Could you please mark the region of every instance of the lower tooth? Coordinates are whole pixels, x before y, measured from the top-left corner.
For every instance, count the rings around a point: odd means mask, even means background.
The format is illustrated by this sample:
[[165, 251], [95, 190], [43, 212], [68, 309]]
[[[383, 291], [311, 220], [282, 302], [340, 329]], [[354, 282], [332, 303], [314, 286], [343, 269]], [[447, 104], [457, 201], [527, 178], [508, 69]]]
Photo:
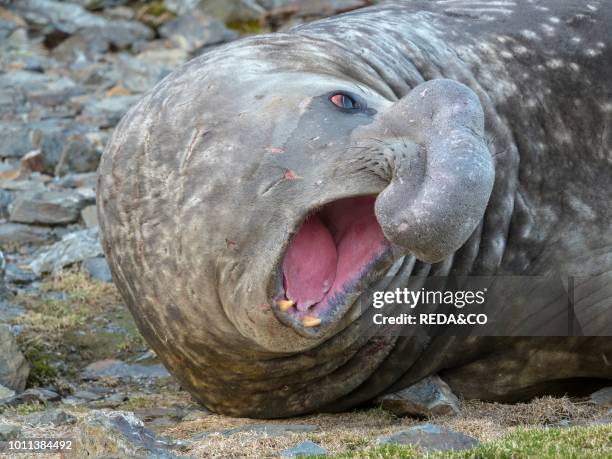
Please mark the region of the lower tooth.
[[304, 327], [314, 327], [320, 325], [322, 319], [307, 315], [303, 317], [303, 323]]
[[295, 304], [294, 301], [288, 300], [278, 300], [277, 303], [281, 311], [286, 312], [290, 310], [293, 306]]

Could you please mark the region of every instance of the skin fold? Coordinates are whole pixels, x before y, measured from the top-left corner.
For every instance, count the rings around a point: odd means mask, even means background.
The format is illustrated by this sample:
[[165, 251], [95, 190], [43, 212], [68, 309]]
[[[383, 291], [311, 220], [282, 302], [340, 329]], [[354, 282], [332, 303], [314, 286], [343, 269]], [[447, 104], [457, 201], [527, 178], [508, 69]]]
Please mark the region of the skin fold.
[[[249, 37], [217, 48], [185, 64], [163, 80], [122, 118], [105, 152], [99, 169], [98, 208], [103, 245], [116, 283], [142, 333], [164, 363], [194, 397], [215, 412], [236, 416], [281, 417], [316, 411], [345, 410], [438, 372], [456, 392], [467, 398], [514, 401], [545, 393], [565, 393], [608, 384], [612, 377], [611, 337], [368, 337], [354, 320], [370, 299], [364, 290], [406, 287], [418, 276], [475, 275], [535, 275], [586, 276], [595, 280], [596, 315], [609, 314], [612, 301], [612, 97], [612, 7], [608, 2], [546, 1], [485, 7], [480, 2], [410, 1], [369, 8], [300, 26], [286, 33]], [[311, 326], [281, 307], [283, 258], [291, 240], [309, 216], [335, 201], [358, 196], [376, 196], [374, 211], [388, 245], [349, 291]], [[329, 100], [333, 94], [348, 94], [360, 109], [341, 110]]]

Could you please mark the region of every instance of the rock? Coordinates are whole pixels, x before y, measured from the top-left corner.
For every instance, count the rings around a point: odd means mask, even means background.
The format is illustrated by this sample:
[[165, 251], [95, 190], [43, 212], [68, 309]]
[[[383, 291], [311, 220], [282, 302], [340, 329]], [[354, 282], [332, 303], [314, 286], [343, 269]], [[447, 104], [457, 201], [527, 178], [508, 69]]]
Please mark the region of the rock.
[[182, 421], [184, 422], [197, 421], [211, 415], [211, 412], [206, 409], [197, 409], [195, 410], [190, 412], [183, 417]]
[[315, 443], [311, 441], [305, 441], [294, 447], [286, 449], [281, 452], [281, 458], [293, 458], [307, 456], [323, 456], [327, 455], [326, 449]]
[[603, 388], [591, 394], [590, 399], [595, 404], [606, 407], [612, 407], [612, 386], [610, 387]]
[[448, 415], [456, 415], [460, 413], [460, 404], [458, 399], [447, 384], [436, 375], [425, 378], [409, 387], [397, 392], [390, 394], [386, 394], [376, 399], [376, 403], [380, 403], [383, 409], [389, 411], [398, 416], [405, 416], [426, 417]]
[[440, 427], [430, 424], [422, 424], [387, 436], [379, 437], [376, 442], [382, 445], [386, 444], [407, 445], [417, 446], [423, 449], [427, 452], [468, 449], [476, 446], [480, 443], [477, 439], [467, 436], [462, 433]]
[[99, 400], [103, 398], [103, 395], [98, 394], [88, 391], [82, 390], [75, 392], [72, 396], [75, 398], [81, 399], [87, 401], [94, 401]]
[[112, 283], [112, 276], [107, 261], [102, 257], [97, 257], [85, 260], [83, 264], [85, 268], [89, 274], [92, 278], [101, 282], [108, 283]]
[[90, 62], [94, 62], [99, 59], [99, 55], [119, 49], [127, 49], [140, 41], [152, 39], [153, 33], [146, 25], [136, 21], [116, 20], [106, 22], [104, 26], [94, 27], [88, 28], [81, 30], [60, 43], [53, 51], [53, 56], [59, 60], [68, 63], [72, 63], [79, 60]]
[[102, 255], [102, 249], [98, 235], [98, 228], [96, 227], [84, 230], [73, 232], [66, 235], [59, 241], [52, 245], [41, 249], [37, 252], [36, 257], [29, 265], [32, 270], [39, 275], [43, 273], [56, 272], [60, 270], [64, 267], [84, 260]]
[[119, 96], [100, 99], [92, 98], [85, 106], [83, 112], [82, 119], [102, 127], [106, 128], [115, 126], [132, 105], [133, 105], [142, 97], [137, 95], [135, 96]]
[[31, 103], [41, 105], [47, 107], [52, 107], [66, 103], [70, 98], [84, 93], [84, 89], [75, 83], [72, 79], [65, 77], [50, 79], [43, 86], [29, 90], [26, 94], [27, 100]]
[[115, 393], [108, 396], [106, 399], [107, 402], [116, 403], [120, 404], [121, 403], [126, 401], [130, 399], [129, 398], [125, 393], [121, 392], [117, 393]]
[[[86, 416], [83, 424], [79, 430], [81, 441], [87, 451], [92, 452], [97, 456], [112, 449], [118, 457], [152, 457], [161, 458], [172, 457], [169, 450], [180, 446], [179, 442], [169, 439], [158, 438], [152, 431], [144, 427], [143, 422], [136, 417], [133, 413], [121, 411], [111, 411], [95, 410]], [[104, 431], [101, 437], [105, 438], [103, 447], [100, 446], [100, 430]]]
[[4, 219], [8, 218], [9, 212], [9, 207], [14, 200], [14, 193], [0, 188], [0, 218]]
[[167, 377], [171, 376], [161, 364], [150, 365], [130, 364], [117, 360], [111, 359], [106, 359], [91, 364], [86, 367], [81, 374], [81, 378], [85, 380], [96, 380], [104, 377], [120, 379], [131, 379], [150, 378], [154, 379]]
[[71, 35], [81, 29], [95, 27], [103, 27], [106, 22], [104, 18], [87, 12], [79, 5], [72, 3], [64, 3], [48, 0], [22, 0], [15, 5], [16, 10], [22, 14], [25, 20], [29, 22], [33, 27], [37, 27], [47, 34], [53, 31], [60, 32], [67, 35]]
[[6, 269], [6, 273], [5, 277], [7, 282], [14, 284], [21, 285], [28, 284], [33, 282], [40, 277], [29, 271], [25, 271], [20, 268], [14, 264], [8, 264]]
[[[112, 38], [117, 45], [124, 44], [129, 40], [133, 41], [137, 39], [151, 39], [153, 35], [152, 31], [142, 24], [134, 21], [110, 21], [101, 16], [90, 13], [81, 6], [74, 3], [66, 3], [49, 0], [22, 0], [15, 5], [17, 11], [23, 14], [24, 19], [33, 26], [38, 28], [46, 35], [54, 34], [60, 36], [72, 35], [78, 32], [89, 31], [96, 32], [100, 35], [100, 39]], [[112, 37], [112, 33], [119, 36]]]
[[20, 167], [21, 171], [25, 173], [34, 172], [43, 172], [45, 167], [45, 162], [44, 155], [41, 150], [33, 150], [22, 157], [20, 163]]
[[205, 46], [217, 44], [233, 40], [238, 37], [237, 33], [226, 28], [222, 22], [214, 18], [207, 16], [196, 10], [175, 19], [163, 25], [159, 30], [160, 35], [171, 40], [174, 44], [190, 53]]
[[81, 217], [83, 221], [87, 227], [91, 227], [98, 226], [97, 212], [97, 208], [94, 204], [86, 207], [81, 210]]
[[8, 398], [2, 400], [1, 404], [9, 406], [16, 406], [24, 404], [29, 404], [38, 403], [43, 404], [60, 400], [60, 395], [53, 391], [41, 388], [32, 388]]
[[28, 363], [18, 348], [17, 345], [8, 325], [0, 324], [0, 384], [8, 388], [19, 392], [24, 390], [27, 378], [29, 374], [30, 368]]
[[[13, 191], [43, 191], [47, 189], [45, 184], [50, 178], [38, 173], [32, 173], [25, 179], [0, 179], [0, 187], [3, 189]], [[9, 207], [9, 214], [10, 212], [10, 206]]]
[[246, 433], [258, 436], [283, 437], [299, 433], [310, 433], [319, 431], [319, 426], [311, 424], [249, 424], [245, 425], [219, 431], [209, 432], [203, 432], [192, 437], [193, 442], [207, 437], [212, 433], [219, 433], [224, 436], [230, 436], [239, 433]]
[[172, 407], [160, 407], [137, 409], [134, 410], [134, 414], [138, 416], [142, 420], [145, 422], [150, 422], [158, 418], [168, 418], [174, 421], [178, 421], [182, 420], [187, 413], [187, 408], [178, 406], [174, 406]]
[[16, 395], [15, 391], [12, 390], [0, 384], [0, 405], [2, 405], [1, 400], [8, 398], [14, 397]]
[[0, 442], [4, 442], [17, 439], [21, 436], [21, 429], [18, 425], [1, 422], [0, 425]]
[[21, 306], [12, 304], [9, 300], [0, 300], [0, 324], [6, 322], [10, 322], [17, 318], [25, 313], [25, 310]]
[[19, 158], [28, 152], [34, 149], [29, 130], [25, 128], [23, 123], [14, 122], [8, 121], [4, 122], [0, 121], [0, 157], [5, 158]]
[[80, 193], [70, 190], [49, 190], [47, 191], [39, 191], [18, 193], [12, 206], [9, 216], [10, 222], [34, 224], [64, 224], [73, 223], [79, 220], [81, 210], [88, 204], [88, 200]]
[[88, 188], [95, 189], [97, 182], [97, 172], [91, 172], [87, 173], [68, 174], [58, 179], [56, 183], [59, 187], [66, 188]]
[[36, 245], [47, 244], [56, 239], [54, 232], [51, 228], [29, 225], [13, 223], [2, 223], [0, 226], [0, 244], [5, 245], [16, 245], [31, 244]]
[[75, 174], [69, 174], [64, 176], [57, 179], [55, 183], [62, 188], [88, 188], [95, 189], [98, 179], [98, 174], [95, 172], [85, 172], [87, 173]]
[[[48, 173], [64, 173], [68, 170], [75, 172], [91, 172], [96, 170], [103, 147], [102, 142], [105, 142], [105, 137], [95, 127], [76, 123], [72, 120], [60, 119], [45, 119], [45, 120], [26, 123], [0, 122], [0, 158], [19, 158], [36, 149], [40, 150], [43, 160], [42, 171]], [[61, 161], [60, 170], [55, 170]]]
[[22, 18], [8, 10], [4, 8], [0, 7], [0, 42], [5, 40], [14, 32], [19, 28], [25, 27], [25, 22]]
[[195, 8], [206, 15], [212, 16], [224, 22], [234, 22], [257, 21], [266, 11], [254, 0], [164, 0], [164, 4], [167, 9], [179, 15], [183, 14], [187, 14]]
[[89, 10], [100, 10], [110, 8], [127, 4], [129, 0], [72, 0], [73, 3], [77, 3]]
[[78, 421], [76, 417], [60, 409], [52, 409], [44, 411], [33, 413], [22, 418], [22, 422], [31, 426], [36, 427], [52, 425], [53, 426], [61, 426], [74, 424]]
[[164, 50], [144, 52], [134, 57], [126, 54], [119, 55], [113, 71], [118, 72], [116, 78], [121, 81], [123, 86], [129, 90], [132, 94], [139, 94], [144, 92], [153, 86], [168, 74], [181, 63], [188, 59], [188, 53], [184, 50], [177, 49], [169, 50]]

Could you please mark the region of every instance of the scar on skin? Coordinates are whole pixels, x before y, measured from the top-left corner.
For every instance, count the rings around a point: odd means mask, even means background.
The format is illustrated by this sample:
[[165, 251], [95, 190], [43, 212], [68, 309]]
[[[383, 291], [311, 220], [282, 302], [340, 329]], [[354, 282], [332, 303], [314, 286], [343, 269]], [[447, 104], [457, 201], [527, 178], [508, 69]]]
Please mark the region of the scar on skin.
[[288, 180], [297, 180], [302, 179], [302, 177], [297, 175], [295, 172], [289, 169], [287, 169], [284, 174], [284, 178]]
[[300, 114], [303, 114], [309, 106], [312, 100], [312, 97], [308, 97], [299, 102], [299, 106]]
[[285, 152], [285, 149], [281, 147], [277, 147], [269, 146], [270, 147], [266, 147], [266, 151], [273, 154], [281, 154]]

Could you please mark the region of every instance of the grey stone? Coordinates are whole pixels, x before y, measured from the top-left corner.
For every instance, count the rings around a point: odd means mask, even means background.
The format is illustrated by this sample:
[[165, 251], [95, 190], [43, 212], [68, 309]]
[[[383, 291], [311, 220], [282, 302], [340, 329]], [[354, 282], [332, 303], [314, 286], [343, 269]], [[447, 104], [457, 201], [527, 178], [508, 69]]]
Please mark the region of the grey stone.
[[16, 395], [15, 391], [4, 386], [5, 385], [0, 384], [0, 406], [2, 400], [8, 398], [10, 398]]
[[0, 226], [0, 244], [5, 245], [9, 245], [14, 244], [18, 245], [27, 244], [32, 244], [37, 245], [46, 244], [56, 239], [53, 231], [50, 227], [45, 227], [13, 223], [2, 223]]
[[87, 227], [93, 227], [98, 225], [97, 212], [97, 208], [94, 204], [86, 207], [81, 210], [81, 217], [83, 221]]
[[27, 284], [33, 282], [39, 278], [35, 273], [29, 271], [25, 271], [14, 264], [8, 264], [6, 268], [6, 272], [5, 277], [7, 282], [20, 285]]
[[[69, 170], [73, 172], [92, 172], [96, 170], [103, 147], [99, 139], [102, 135], [95, 127], [77, 123], [73, 121], [64, 119], [45, 119], [45, 120], [26, 123], [0, 122], [0, 157], [9, 158], [19, 158], [33, 150], [40, 149], [44, 157], [44, 172], [52, 174], [61, 174]], [[60, 170], [55, 170], [61, 161]]]
[[14, 193], [0, 188], [0, 218], [4, 219], [8, 218], [9, 212], [9, 207], [14, 199]]
[[377, 403], [381, 404], [382, 408], [398, 416], [405, 416], [426, 417], [446, 415], [456, 415], [460, 413], [460, 403], [458, 399], [447, 384], [436, 375], [425, 378], [409, 387], [397, 392], [390, 394], [386, 394], [376, 399]]
[[41, 224], [64, 224], [76, 222], [79, 218], [81, 209], [88, 205], [88, 200], [80, 193], [70, 190], [50, 190], [46, 191], [39, 191], [18, 193], [11, 208], [9, 217], [10, 221], [18, 223]]
[[56, 182], [58, 186], [66, 188], [88, 188], [95, 189], [97, 181], [97, 172], [90, 172], [88, 173], [75, 173], [66, 175], [60, 178]]
[[12, 397], [1, 400], [3, 405], [12, 406], [16, 406], [24, 404], [41, 403], [43, 404], [60, 400], [60, 396], [55, 392], [47, 389], [39, 388], [31, 388]]
[[89, 274], [92, 278], [101, 282], [108, 283], [112, 283], [112, 276], [107, 261], [102, 257], [97, 257], [85, 260], [83, 264], [85, 268]]
[[68, 34], [73, 34], [80, 29], [94, 27], [103, 27], [106, 22], [104, 18], [87, 12], [84, 8], [79, 5], [72, 3], [64, 3], [48, 0], [22, 0], [15, 5], [15, 7], [31, 25], [44, 29], [47, 33], [54, 30]]
[[106, 399], [106, 401], [114, 403], [121, 403], [128, 400], [130, 398], [124, 393], [120, 392], [109, 395]]
[[462, 450], [472, 448], [478, 445], [479, 441], [472, 437], [467, 436], [462, 433], [430, 424], [422, 424], [387, 436], [379, 437], [376, 442], [381, 445], [388, 444], [417, 446], [428, 452], [454, 450]]
[[72, 63], [79, 60], [94, 62], [99, 59], [99, 55], [113, 50], [130, 48], [139, 41], [148, 40], [153, 37], [153, 32], [145, 25], [136, 21], [114, 20], [108, 22], [103, 26], [94, 27], [83, 29], [79, 31], [62, 42], [53, 50], [53, 55], [56, 59], [68, 63]]
[[19, 392], [25, 390], [26, 381], [30, 370], [30, 366], [19, 349], [8, 325], [0, 324], [0, 384], [11, 389]]
[[[175, 49], [156, 52], [150, 52], [142, 53], [137, 56], [133, 56], [123, 53], [118, 58], [114, 69], [118, 74], [117, 79], [119, 79], [124, 87], [134, 94], [142, 93], [153, 86], [172, 71], [177, 66], [188, 59], [187, 51]], [[160, 60], [160, 55], [166, 57], [165, 61]], [[175, 63], [167, 62], [171, 59]]]
[[101, 127], [114, 127], [131, 106], [135, 104], [142, 96], [118, 96], [99, 99], [94, 98], [87, 103], [84, 108], [82, 118]]
[[89, 10], [100, 10], [110, 8], [127, 4], [129, 0], [70, 0], [74, 3], [77, 3]]
[[167, 9], [178, 14], [187, 14], [195, 8], [203, 13], [214, 17], [226, 23], [237, 21], [237, 22], [258, 20], [266, 11], [254, 0], [164, 0], [164, 4]]
[[163, 25], [159, 30], [160, 35], [171, 40], [174, 44], [187, 51], [192, 52], [202, 47], [225, 42], [232, 40], [238, 37], [237, 33], [229, 29], [220, 21], [214, 18], [207, 16], [197, 10], [185, 15], [179, 17]]
[[76, 398], [88, 401], [94, 401], [99, 400], [103, 398], [103, 395], [98, 394], [88, 391], [82, 390], [76, 392], [72, 395], [75, 399]]
[[150, 39], [153, 35], [152, 31], [142, 24], [134, 21], [110, 21], [101, 16], [89, 12], [80, 5], [73, 3], [67, 3], [48, 0], [22, 0], [15, 5], [16, 10], [33, 26], [41, 29], [43, 33], [48, 34], [54, 32], [59, 32], [70, 35], [87, 30], [97, 31], [102, 38], [107, 38], [113, 34], [119, 35], [113, 39], [122, 40], [117, 43], [125, 43], [128, 39]]
[[13, 440], [19, 438], [22, 431], [20, 426], [14, 424], [10, 424], [2, 422], [0, 425], [0, 441], [3, 442]]
[[188, 412], [188, 408], [174, 405], [176, 406], [169, 407], [159, 407], [136, 409], [133, 413], [145, 422], [149, 422], [157, 418], [167, 418], [171, 419], [175, 421], [179, 421], [183, 419]]
[[16, 30], [26, 25], [22, 18], [15, 14], [10, 11], [0, 7], [0, 42], [5, 40]]
[[327, 455], [326, 449], [315, 443], [311, 441], [305, 441], [294, 447], [286, 449], [281, 452], [281, 458], [292, 458], [308, 456], [323, 456]]
[[606, 407], [612, 407], [612, 386], [610, 387], [606, 387], [599, 390], [591, 394], [590, 399], [595, 404]]
[[84, 93], [84, 89], [75, 83], [72, 79], [65, 77], [51, 80], [42, 87], [31, 90], [27, 92], [27, 100], [32, 103], [50, 107], [57, 105], [66, 103], [70, 98]]
[[167, 377], [171, 376], [166, 369], [160, 364], [151, 365], [129, 364], [118, 360], [110, 359], [106, 359], [91, 364], [86, 367], [81, 374], [81, 378], [85, 380], [96, 380], [103, 377], [122, 379], [134, 379], [149, 378], [154, 379]]
[[28, 152], [34, 149], [32, 141], [29, 134], [29, 130], [21, 123], [8, 121], [4, 122], [0, 122], [0, 157], [5, 158], [10, 158], [12, 157], [19, 158]]
[[10, 322], [14, 320], [25, 313], [25, 310], [20, 306], [14, 304], [7, 300], [0, 300], [0, 323]]
[[[44, 183], [48, 181], [48, 178], [43, 176], [37, 172], [33, 172], [26, 179], [22, 179], [0, 180], [0, 187], [3, 189], [13, 191], [43, 191], [47, 189]], [[10, 206], [9, 207], [9, 214], [10, 212]]]
[[121, 457], [143, 456], [164, 458], [173, 456], [169, 450], [179, 447], [180, 443], [174, 440], [157, 437], [155, 433], [144, 427], [144, 423], [131, 412], [95, 410], [86, 416], [83, 424], [79, 430], [81, 440], [86, 447], [96, 440], [95, 432], [102, 428], [117, 455]]
[[193, 411], [192, 411], [185, 415], [182, 420], [183, 422], [187, 422], [200, 420], [206, 417], [211, 415], [211, 412], [205, 409], [198, 409]]
[[61, 240], [50, 246], [42, 248], [37, 252], [36, 257], [29, 265], [32, 270], [38, 274], [52, 272], [56, 272], [67, 266], [84, 260], [102, 255], [102, 249], [98, 235], [98, 228], [96, 227], [70, 233], [64, 236]]
[[22, 418], [21, 421], [24, 423], [35, 427], [52, 425], [55, 426], [61, 426], [74, 424], [77, 422], [77, 418], [71, 414], [59, 409], [53, 409], [44, 411], [33, 413]]

